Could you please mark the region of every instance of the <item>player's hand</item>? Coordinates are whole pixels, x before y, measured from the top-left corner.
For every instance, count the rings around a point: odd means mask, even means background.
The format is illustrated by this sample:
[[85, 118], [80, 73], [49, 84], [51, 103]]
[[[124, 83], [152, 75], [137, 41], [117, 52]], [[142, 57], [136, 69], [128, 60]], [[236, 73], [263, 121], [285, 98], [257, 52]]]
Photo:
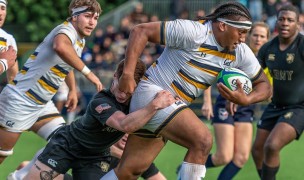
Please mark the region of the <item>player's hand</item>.
[[238, 105], [234, 103], [227, 100], [226, 103], [225, 107], [229, 114], [231, 114], [233, 117], [234, 114], [237, 110]]
[[222, 83], [218, 83], [217, 86], [218, 90], [223, 97], [228, 100], [236, 104], [242, 105], [244, 106], [249, 105], [250, 101], [248, 97], [245, 93], [243, 89], [242, 90], [242, 85], [240, 81], [238, 79], [237, 82], [237, 89], [234, 91], [231, 90], [223, 84]]
[[156, 96], [154, 100], [153, 100], [157, 108], [158, 109], [162, 109], [167, 107], [179, 100], [178, 98], [174, 98], [172, 94], [168, 91], [164, 90], [161, 91], [156, 94]]
[[125, 93], [128, 94], [133, 94], [134, 91], [137, 85], [133, 75], [131, 76], [123, 74], [122, 74], [119, 80], [119, 89], [120, 91]]
[[202, 115], [206, 117], [207, 120], [209, 120], [214, 117], [213, 111], [212, 104], [211, 102], [204, 102], [201, 108]]
[[92, 72], [89, 73], [89, 74], [85, 76], [85, 77], [95, 85], [97, 92], [101, 91], [103, 88], [103, 86], [98, 77]]
[[76, 109], [78, 101], [77, 92], [75, 91], [69, 91], [66, 103], [65, 102], [65, 107], [66, 107], [68, 112], [74, 111]]
[[6, 59], [8, 64], [8, 69], [12, 67], [15, 63], [16, 62], [17, 54], [13, 47], [14, 46], [9, 46], [7, 50], [5, 50], [5, 49], [0, 52], [0, 59]]

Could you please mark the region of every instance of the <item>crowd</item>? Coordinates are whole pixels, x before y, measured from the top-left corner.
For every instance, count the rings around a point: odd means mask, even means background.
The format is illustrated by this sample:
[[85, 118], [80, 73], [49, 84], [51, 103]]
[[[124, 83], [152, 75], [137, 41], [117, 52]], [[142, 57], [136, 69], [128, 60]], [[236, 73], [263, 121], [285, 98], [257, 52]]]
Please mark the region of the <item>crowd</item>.
[[[0, 53], [1, 72], [8, 71], [16, 74], [6, 77], [10, 82], [0, 94], [0, 123], [3, 128], [0, 129], [0, 164], [8, 156], [13, 154], [13, 148], [23, 130], [31, 130], [45, 139], [50, 140], [45, 149], [40, 151], [25, 170], [14, 173], [11, 178], [19, 176], [26, 179], [45, 178], [53, 178], [73, 168], [73, 176], [85, 179], [89, 177], [96, 179], [104, 175], [103, 179], [134, 179], [146, 171], [168, 140], [185, 147], [187, 152], [178, 172], [179, 179], [199, 179], [205, 177], [206, 169], [217, 166], [226, 165], [218, 179], [232, 179], [248, 160], [251, 148], [253, 110], [251, 105], [266, 100], [270, 101], [258, 124], [258, 129], [252, 151], [257, 171], [261, 179], [274, 179], [280, 167], [279, 153], [282, 148], [300, 137], [304, 128], [301, 118], [304, 112], [302, 92], [304, 87], [298, 83], [304, 80], [300, 70], [303, 65], [302, 49], [304, 16], [301, 12], [302, 4], [293, 5], [287, 0], [276, 1], [268, 0], [264, 5], [258, 0], [240, 1], [247, 6], [237, 2], [227, 2], [215, 7], [207, 16], [203, 10], [196, 11], [195, 20], [189, 20], [189, 13], [186, 8], [173, 14], [178, 20], [160, 21], [157, 15], [150, 15], [144, 12], [143, 4], [139, 3], [131, 14], [122, 18], [119, 29], [109, 24], [104, 30], [99, 28], [94, 31], [92, 42], [84, 46], [84, 37], [90, 36], [97, 23], [101, 10], [100, 5], [94, 0], [89, 5], [81, 0], [73, 0], [69, 6], [70, 17], [46, 36], [45, 43], [40, 44], [24, 65], [18, 74], [13, 69], [17, 48], [13, 40], [6, 44], [7, 51]], [[231, 91], [222, 84], [216, 84], [220, 94], [213, 112], [209, 91], [219, 71], [227, 66], [232, 66], [245, 71], [253, 82], [254, 91], [247, 96], [240, 87], [237, 91]], [[207, 119], [211, 119], [214, 127], [217, 151], [211, 155], [212, 136], [208, 128], [188, 106], [205, 91], [202, 113]], [[110, 165], [110, 146], [123, 137], [124, 133], [130, 134], [124, 152], [118, 158], [120, 162], [110, 169], [99, 169], [99, 161]], [[72, 69], [77, 70], [80, 75], [97, 88], [98, 94], [88, 103], [92, 96], [83, 99], [82, 88], [76, 86], [75, 77]], [[113, 72], [111, 80], [106, 86], [100, 80], [104, 74], [98, 75], [97, 71], [106, 71]], [[7, 0], [0, 0], [2, 10], [6, 11]], [[283, 88], [286, 83], [299, 85], [292, 89]], [[63, 119], [64, 109], [67, 111], [68, 126]], [[272, 89], [266, 74], [271, 75]], [[82, 154], [83, 149], [90, 150], [90, 154]], [[100, 141], [104, 136], [110, 140]], [[100, 91], [108, 87], [110, 91]], [[12, 118], [11, 113], [19, 114]], [[244, 144], [239, 148], [235, 148], [239, 144]], [[75, 123], [76, 116], [81, 116]], [[140, 83], [138, 78], [144, 76]], [[178, 133], [183, 131], [183, 137]], [[237, 110], [236, 104], [241, 105]], [[282, 138], [281, 133], [287, 134]], [[48, 59], [50, 63], [44, 63]]]

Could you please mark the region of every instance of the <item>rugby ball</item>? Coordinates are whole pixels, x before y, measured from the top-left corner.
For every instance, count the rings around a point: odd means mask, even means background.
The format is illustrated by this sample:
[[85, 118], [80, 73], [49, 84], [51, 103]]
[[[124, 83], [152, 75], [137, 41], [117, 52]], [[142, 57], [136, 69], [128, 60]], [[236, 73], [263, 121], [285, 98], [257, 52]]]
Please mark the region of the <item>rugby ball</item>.
[[252, 91], [252, 83], [247, 74], [241, 70], [240, 69], [232, 68], [226, 68], [221, 71], [220, 72], [217, 77], [217, 83], [222, 83], [231, 90], [233, 91], [237, 89], [237, 84], [236, 82], [238, 78], [242, 84], [242, 87], [243, 89], [247, 95]]

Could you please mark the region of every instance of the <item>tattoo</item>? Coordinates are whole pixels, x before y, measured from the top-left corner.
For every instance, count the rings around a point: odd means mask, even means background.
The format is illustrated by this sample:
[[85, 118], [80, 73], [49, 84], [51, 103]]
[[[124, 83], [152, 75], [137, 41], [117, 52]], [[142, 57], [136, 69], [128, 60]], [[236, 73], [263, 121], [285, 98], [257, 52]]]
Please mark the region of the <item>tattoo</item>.
[[51, 180], [54, 178], [52, 177], [53, 171], [48, 172], [46, 171], [41, 171], [40, 174], [40, 179], [43, 180]]
[[40, 167], [36, 164], [34, 164], [36, 168], [40, 171], [40, 180], [52, 180], [53, 179], [54, 171], [55, 170], [50, 170], [49, 172], [47, 171], [42, 171]]

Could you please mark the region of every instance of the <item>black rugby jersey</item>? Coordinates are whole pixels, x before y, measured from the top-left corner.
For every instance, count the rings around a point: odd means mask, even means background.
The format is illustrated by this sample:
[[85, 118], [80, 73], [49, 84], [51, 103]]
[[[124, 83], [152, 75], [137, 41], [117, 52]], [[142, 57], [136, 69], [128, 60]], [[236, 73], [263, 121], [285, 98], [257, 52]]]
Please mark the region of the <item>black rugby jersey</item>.
[[120, 139], [125, 133], [117, 130], [107, 125], [106, 124], [107, 119], [117, 111], [121, 111], [128, 115], [129, 107], [116, 101], [114, 95], [108, 90], [102, 91], [95, 95], [89, 104], [87, 108], [86, 112], [82, 117], [75, 121], [70, 125], [70, 132], [73, 137], [83, 146], [88, 150], [88, 153], [101, 152], [103, 149], [107, 151], [109, 147]]
[[268, 67], [270, 73], [273, 78], [273, 93], [272, 102], [279, 106], [293, 105], [300, 104], [304, 104], [304, 43], [304, 36], [299, 33], [295, 40], [289, 47], [282, 51], [279, 48], [279, 38], [277, 37], [263, 45], [259, 51], [258, 58], [263, 68]]

